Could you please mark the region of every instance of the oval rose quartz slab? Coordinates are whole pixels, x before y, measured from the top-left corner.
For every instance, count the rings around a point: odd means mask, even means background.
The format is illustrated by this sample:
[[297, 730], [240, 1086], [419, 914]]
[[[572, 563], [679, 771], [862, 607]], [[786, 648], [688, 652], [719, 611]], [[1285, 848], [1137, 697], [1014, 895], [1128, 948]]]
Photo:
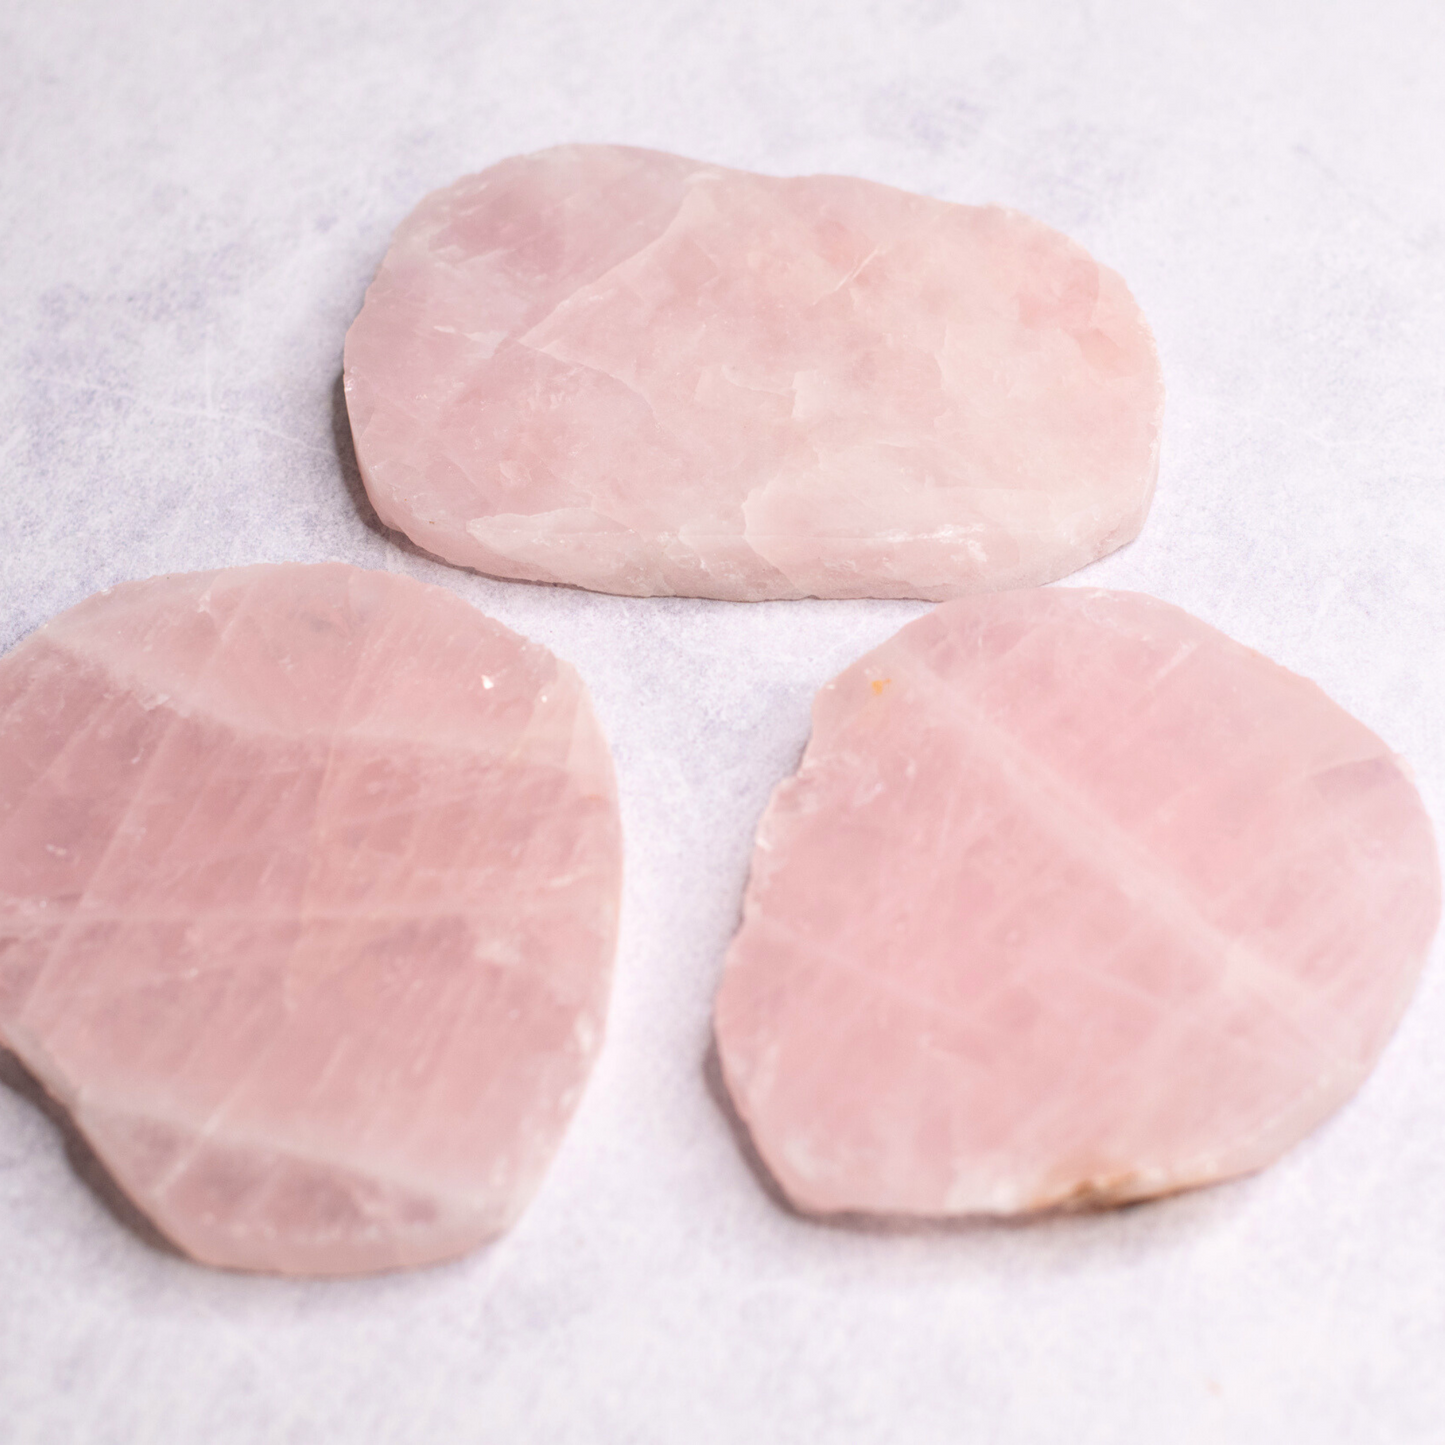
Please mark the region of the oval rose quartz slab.
[[527, 1203], [560, 1140], [601, 1042], [617, 922], [622, 848], [610, 755], [575, 671], [440, 588], [340, 565], [285, 565], [165, 577], [115, 587], [55, 618], [0, 660], [0, 1036], [63, 1105], [128, 1196], [182, 1250], [213, 1265], [304, 1274], [343, 1274], [425, 1263], [460, 1254], [507, 1227]]
[[1054, 580], [1117, 548], [1139, 532], [1155, 485], [1163, 395], [1155, 344], [1123, 280], [1062, 235], [1016, 211], [945, 203], [862, 180], [825, 176], [779, 179], [624, 147], [571, 145], [508, 160], [428, 196], [400, 226], [345, 343], [345, 387], [360, 471], [381, 520], [446, 560], [493, 574], [633, 595], [682, 594], [737, 600], [804, 597], [943, 597]]
[[909, 625], [818, 693], [812, 737], [797, 775], [779, 786], [761, 822], [744, 911], [715, 1006], [716, 1037], [728, 1089], [768, 1168], [800, 1210], [922, 1216], [1001, 1214], [1144, 1198], [1241, 1174], [1267, 1164], [1344, 1101], [1365, 1078], [1409, 998], [1439, 916], [1441, 883], [1430, 825], [1405, 768], [1379, 739], [1308, 683], [1174, 607], [1133, 593], [1048, 588], [958, 600]]

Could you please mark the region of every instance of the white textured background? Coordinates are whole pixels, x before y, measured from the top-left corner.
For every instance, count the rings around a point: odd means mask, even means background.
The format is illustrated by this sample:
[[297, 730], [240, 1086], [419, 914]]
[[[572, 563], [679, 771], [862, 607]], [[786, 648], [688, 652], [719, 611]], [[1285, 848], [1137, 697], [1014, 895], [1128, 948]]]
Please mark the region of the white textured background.
[[1435, 0], [1365, 4], [1079, 0], [904, 3], [270, 0], [168, 4], [0, 0], [0, 646], [92, 591], [122, 578], [264, 560], [339, 558], [441, 582], [576, 663], [592, 689], [619, 763], [629, 870], [610, 1043], [567, 1141], [536, 1203], [507, 1240], [453, 1266], [363, 1282], [303, 1283], [216, 1274], [156, 1251], [119, 1222], [69, 1166], [55, 1128], [21, 1093], [0, 1086], [0, 1441], [189, 1444], [772, 1445], [1442, 1442], [1445, 1426], [1445, 960], [1437, 953], [1406, 1022], [1360, 1098], [1285, 1161], [1256, 1179], [1125, 1212], [1024, 1226], [865, 1233], [804, 1223], [778, 1209], [748, 1170], [704, 1079], [709, 1001], [737, 910], [756, 815], [802, 747], [814, 688], [921, 608], [909, 604], [632, 601], [484, 580], [434, 564], [380, 531], [360, 496], [337, 398], [342, 338], [391, 229], [425, 191], [511, 154], [570, 139], [633, 142], [774, 173], [851, 172], [954, 200], [1007, 202], [1066, 230], [1126, 276], [1157, 331], [1169, 393], [1160, 493], [1141, 540], [1084, 576], [1169, 598], [1313, 679], [1411, 759], [1440, 832], [1445, 810], [1445, 9]]

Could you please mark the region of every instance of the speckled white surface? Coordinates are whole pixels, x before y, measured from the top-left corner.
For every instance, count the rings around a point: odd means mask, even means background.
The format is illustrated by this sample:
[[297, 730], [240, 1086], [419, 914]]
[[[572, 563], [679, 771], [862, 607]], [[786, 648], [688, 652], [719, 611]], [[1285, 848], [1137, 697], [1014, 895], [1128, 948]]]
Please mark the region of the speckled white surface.
[[264, 560], [339, 558], [442, 582], [579, 665], [615, 745], [630, 854], [611, 1040], [561, 1155], [529, 1214], [506, 1241], [453, 1266], [363, 1282], [302, 1283], [216, 1274], [157, 1251], [116, 1220], [71, 1168], [51, 1122], [12, 1088], [0, 1091], [0, 1440], [18, 1445], [445, 1441], [835, 1445], [950, 1442], [1437, 1442], [1445, 1431], [1445, 963], [1440, 949], [1381, 1068], [1353, 1105], [1279, 1165], [1253, 1180], [1125, 1212], [1025, 1226], [868, 1233], [808, 1224], [781, 1211], [750, 1172], [705, 1081], [709, 1008], [764, 798], [801, 750], [814, 688], [921, 608], [912, 604], [638, 601], [486, 580], [442, 568], [378, 531], [360, 497], [339, 408], [340, 342], [391, 229], [424, 191], [509, 154], [575, 138], [644, 144], [772, 173], [850, 172], [960, 201], [1004, 201], [1064, 229], [1127, 277], [1157, 332], [1169, 394], [1159, 498], [1140, 541], [1076, 579], [1162, 595], [1316, 680], [1411, 760], [1438, 827], [1445, 819], [1445, 391], [1445, 12], [1431, 0], [1362, 4], [934, 3], [374, 3], [14, 4], [0, 11], [0, 644], [108, 582], [152, 573]]

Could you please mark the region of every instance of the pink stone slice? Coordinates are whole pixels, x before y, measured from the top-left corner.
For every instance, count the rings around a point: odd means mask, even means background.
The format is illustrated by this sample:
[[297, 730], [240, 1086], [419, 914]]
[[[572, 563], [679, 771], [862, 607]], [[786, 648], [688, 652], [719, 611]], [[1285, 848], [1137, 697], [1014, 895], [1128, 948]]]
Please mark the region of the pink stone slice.
[[0, 1037], [63, 1104], [125, 1192], [182, 1250], [212, 1265], [300, 1274], [344, 1274], [426, 1263], [460, 1254], [509, 1226], [530, 1198], [559, 1142], [601, 1042], [617, 919], [622, 849], [610, 756], [575, 671], [440, 588], [340, 565], [285, 565], [156, 578], [102, 592], [53, 620], [0, 660]]
[[857, 662], [817, 695], [813, 736], [797, 775], [778, 787], [760, 826], [743, 923], [730, 949], [714, 1020], [728, 1090], [771, 1172], [800, 1210], [912, 1216], [1000, 1214], [1146, 1198], [1259, 1169], [1303, 1136], [1360, 1086], [1407, 1003], [1439, 916], [1440, 880], [1430, 826], [1404, 765], [1374, 735], [1305, 681], [1172, 606], [1131, 593], [1049, 588], [965, 599], [936, 609]]
[[1156, 479], [1163, 392], [1153, 338], [1122, 280], [1062, 235], [1018, 212], [945, 203], [866, 181], [827, 176], [777, 179], [628, 147], [571, 145], [508, 160], [427, 197], [400, 227], [346, 341], [345, 386], [361, 475], [381, 519], [444, 559], [488, 573], [634, 595], [692, 595], [737, 600], [804, 597], [942, 597], [1050, 581], [1095, 560], [1137, 535]]

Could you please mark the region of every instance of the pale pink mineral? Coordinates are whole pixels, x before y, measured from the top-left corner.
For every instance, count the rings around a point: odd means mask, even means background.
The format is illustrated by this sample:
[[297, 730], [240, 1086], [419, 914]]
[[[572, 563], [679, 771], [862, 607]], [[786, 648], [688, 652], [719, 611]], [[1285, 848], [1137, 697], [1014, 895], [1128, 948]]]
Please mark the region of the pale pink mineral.
[[361, 475], [380, 518], [435, 555], [488, 573], [634, 595], [675, 594], [734, 599], [873, 596], [939, 598], [1054, 580], [1122, 545], [1141, 529], [1156, 475], [1163, 393], [1153, 338], [1121, 278], [1062, 235], [1017, 211], [945, 203], [866, 181], [825, 176], [781, 180], [634, 148], [572, 145], [505, 161], [427, 197], [399, 228], [346, 341], [345, 388]]
[[1261, 1168], [1333, 1111], [1364, 1079], [1407, 1003], [1439, 916], [1441, 888], [1431, 828], [1403, 763], [1316, 687], [1174, 607], [1131, 593], [1043, 589], [966, 599], [940, 607], [852, 666], [817, 695], [812, 738], [797, 775], [779, 786], [760, 826], [744, 912], [716, 1003], [716, 1038], [729, 1091], [768, 1168], [800, 1210], [911, 1216], [1009, 1214], [1060, 1205], [1126, 1202]]
[[64, 1106], [124, 1191], [182, 1250], [210, 1264], [293, 1273], [340, 1274], [419, 1264], [459, 1254], [507, 1227], [529, 1199], [560, 1140], [601, 1042], [616, 927], [622, 857], [611, 758], [573, 669], [437, 587], [341, 565], [286, 565], [157, 578], [105, 591], [54, 619], [0, 661], [0, 1036]]

